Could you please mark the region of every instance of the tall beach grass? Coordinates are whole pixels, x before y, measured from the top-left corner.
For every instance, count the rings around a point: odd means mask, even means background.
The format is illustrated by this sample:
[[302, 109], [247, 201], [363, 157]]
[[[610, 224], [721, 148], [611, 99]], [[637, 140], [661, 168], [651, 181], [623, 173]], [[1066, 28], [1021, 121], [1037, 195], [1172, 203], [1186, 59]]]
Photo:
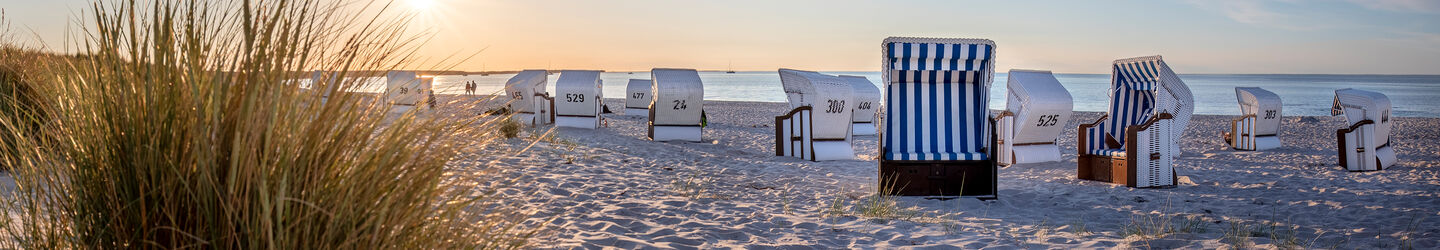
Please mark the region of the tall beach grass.
[[[0, 158], [15, 186], [1, 198], [7, 215], [0, 223], [0, 247], [35, 249], [68, 248], [170, 248], [323, 249], [384, 248], [425, 249], [522, 247], [539, 226], [511, 204], [474, 184], [506, 182], [504, 177], [484, 170], [458, 176], [445, 165], [462, 150], [496, 139], [502, 117], [457, 117], [414, 111], [395, 116], [378, 96], [343, 91], [362, 84], [354, 77], [405, 66], [421, 40], [405, 34], [407, 19], [385, 2], [341, 2], [306, 0], [99, 1], [83, 12], [67, 56], [48, 54], [6, 38], [0, 46], [0, 109], [0, 149], [7, 153]], [[343, 81], [306, 87], [299, 80], [305, 71], [334, 70]], [[326, 99], [322, 90], [340, 90]]]

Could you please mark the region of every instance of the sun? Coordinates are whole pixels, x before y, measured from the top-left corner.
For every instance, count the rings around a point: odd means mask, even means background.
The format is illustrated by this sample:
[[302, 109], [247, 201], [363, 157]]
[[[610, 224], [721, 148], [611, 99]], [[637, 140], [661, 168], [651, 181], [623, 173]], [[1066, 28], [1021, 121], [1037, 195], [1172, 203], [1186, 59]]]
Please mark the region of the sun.
[[407, 0], [410, 6], [414, 9], [418, 11], [428, 11], [435, 7], [437, 0]]

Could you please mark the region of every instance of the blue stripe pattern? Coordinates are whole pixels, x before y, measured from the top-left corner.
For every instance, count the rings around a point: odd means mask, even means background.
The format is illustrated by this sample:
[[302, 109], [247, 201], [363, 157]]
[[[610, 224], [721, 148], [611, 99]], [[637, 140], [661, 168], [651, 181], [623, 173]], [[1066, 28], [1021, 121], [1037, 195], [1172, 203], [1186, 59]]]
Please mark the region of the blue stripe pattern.
[[988, 72], [993, 56], [993, 46], [985, 44], [905, 43], [887, 43], [885, 48], [889, 63], [885, 67], [891, 77], [886, 84], [887, 97], [884, 144], [886, 151], [882, 157], [887, 160], [984, 160], [989, 157], [980, 150], [988, 145], [986, 130], [988, 114], [988, 95], [983, 85], [992, 77]]
[[1098, 126], [1087, 129], [1087, 147], [1091, 154], [1108, 155], [1104, 135], [1112, 136], [1123, 146], [1125, 142], [1125, 128], [1143, 123], [1154, 115], [1155, 97], [1160, 68], [1158, 60], [1118, 63], [1114, 65], [1112, 75], [1111, 100], [1108, 111], [1110, 117]]
[[1114, 65], [1114, 76], [1115, 84], [1124, 85], [1133, 90], [1154, 90], [1160, 76], [1159, 71], [1158, 61], [1144, 61], [1119, 63]]
[[963, 71], [981, 71], [993, 57], [993, 46], [984, 44], [952, 44], [930, 43], [891, 43], [886, 45], [887, 55], [890, 59], [890, 65], [884, 65], [887, 70], [940, 70]]

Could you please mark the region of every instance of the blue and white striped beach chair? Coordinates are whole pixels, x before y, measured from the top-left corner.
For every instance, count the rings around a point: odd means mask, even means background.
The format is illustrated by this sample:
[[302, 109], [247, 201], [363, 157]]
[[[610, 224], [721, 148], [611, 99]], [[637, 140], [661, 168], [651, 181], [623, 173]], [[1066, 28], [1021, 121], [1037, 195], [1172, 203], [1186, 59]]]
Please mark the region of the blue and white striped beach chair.
[[1392, 104], [1386, 95], [1377, 92], [1347, 88], [1335, 91], [1335, 97], [1332, 108], [1332, 115], [1342, 115], [1346, 117], [1348, 126], [1337, 131], [1337, 145], [1339, 149], [1339, 164], [1350, 171], [1373, 171], [1385, 169], [1399, 161], [1395, 151], [1390, 145], [1390, 136], [1392, 124], [1391, 114]]
[[856, 157], [851, 141], [851, 128], [852, 114], [855, 103], [853, 95], [854, 87], [840, 77], [809, 71], [786, 69], [778, 69], [785, 93], [792, 109], [785, 114], [776, 118], [776, 155], [797, 157], [814, 161], [837, 160], [852, 160]]
[[1193, 98], [1189, 89], [1159, 56], [1151, 56], [1116, 60], [1113, 65], [1110, 93], [1111, 101], [1108, 114], [1092, 124], [1084, 124], [1079, 127], [1079, 152], [1077, 177], [1081, 179], [1103, 181], [1134, 187], [1152, 187], [1173, 186], [1177, 182], [1172, 160], [1179, 155], [1178, 144], [1193, 111]]
[[1242, 116], [1232, 121], [1231, 131], [1224, 134], [1224, 139], [1234, 148], [1240, 150], [1263, 150], [1281, 147], [1282, 143], [1278, 136], [1282, 114], [1282, 103], [1280, 97], [1272, 92], [1256, 87], [1236, 87], [1235, 89]]
[[948, 39], [891, 37], [882, 42], [882, 73], [886, 98], [880, 138], [880, 163], [879, 180], [882, 190], [889, 189], [893, 194], [919, 196], [963, 196], [990, 199], [996, 198], [996, 181], [997, 167], [993, 155], [996, 139], [992, 137], [994, 124], [988, 109], [988, 91], [993, 78], [995, 47], [993, 41], [982, 39]]

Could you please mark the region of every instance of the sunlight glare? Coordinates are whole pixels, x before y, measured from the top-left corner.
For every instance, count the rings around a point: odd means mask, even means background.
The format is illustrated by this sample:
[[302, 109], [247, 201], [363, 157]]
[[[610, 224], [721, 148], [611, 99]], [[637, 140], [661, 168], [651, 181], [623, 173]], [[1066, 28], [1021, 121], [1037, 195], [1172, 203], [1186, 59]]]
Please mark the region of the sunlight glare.
[[411, 7], [417, 11], [426, 11], [430, 10], [436, 6], [436, 0], [408, 0]]

